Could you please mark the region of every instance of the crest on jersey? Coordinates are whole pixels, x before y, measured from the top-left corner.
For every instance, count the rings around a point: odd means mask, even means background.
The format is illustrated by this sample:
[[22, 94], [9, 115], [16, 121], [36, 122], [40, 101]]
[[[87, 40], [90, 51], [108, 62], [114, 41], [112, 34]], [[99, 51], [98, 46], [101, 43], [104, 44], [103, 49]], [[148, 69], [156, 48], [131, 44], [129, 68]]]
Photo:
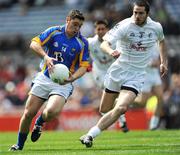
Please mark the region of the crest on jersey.
[[71, 48], [71, 51], [69, 53], [72, 57], [75, 53], [76, 49], [75, 48]]
[[58, 42], [54, 42], [53, 45], [54, 47], [58, 47]]
[[74, 48], [72, 48], [71, 51], [74, 52], [77, 50]]

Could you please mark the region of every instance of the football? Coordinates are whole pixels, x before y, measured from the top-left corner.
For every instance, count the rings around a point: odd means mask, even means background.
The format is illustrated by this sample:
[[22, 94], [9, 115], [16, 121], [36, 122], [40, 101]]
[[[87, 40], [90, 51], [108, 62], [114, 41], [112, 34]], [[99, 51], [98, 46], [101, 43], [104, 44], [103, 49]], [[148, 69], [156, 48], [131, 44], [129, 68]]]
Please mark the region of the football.
[[63, 83], [65, 79], [67, 79], [69, 76], [69, 71], [68, 67], [63, 64], [58, 64], [54, 65], [53, 71], [49, 74], [49, 75], [52, 80], [53, 81], [60, 84], [61, 83]]

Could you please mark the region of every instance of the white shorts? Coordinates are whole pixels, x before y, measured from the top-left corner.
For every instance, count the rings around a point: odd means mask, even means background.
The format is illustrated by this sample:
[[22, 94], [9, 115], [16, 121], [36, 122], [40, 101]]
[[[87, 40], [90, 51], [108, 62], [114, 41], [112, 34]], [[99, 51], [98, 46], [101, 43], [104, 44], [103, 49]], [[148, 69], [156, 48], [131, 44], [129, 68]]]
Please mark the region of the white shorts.
[[162, 84], [162, 82], [159, 71], [159, 70], [155, 68], [153, 69], [149, 69], [148, 68], [147, 73], [145, 77], [144, 86], [143, 84], [142, 92], [148, 93], [151, 92], [153, 86], [158, 86]]
[[131, 90], [136, 93], [136, 94], [141, 92], [144, 82], [145, 72], [134, 72], [126, 70], [122, 68], [117, 68], [113, 71], [109, 69], [105, 77], [104, 86], [108, 89], [115, 92], [120, 92], [121, 89], [128, 88], [133, 88], [127, 90]]
[[56, 83], [53, 82], [50, 78], [46, 77], [43, 73], [39, 73], [35, 78], [33, 81], [33, 85], [31, 89], [30, 94], [32, 94], [39, 97], [47, 100], [51, 95], [56, 95], [54, 94], [62, 96], [67, 100], [70, 95], [72, 94], [73, 90], [73, 86], [72, 84], [60, 85]]

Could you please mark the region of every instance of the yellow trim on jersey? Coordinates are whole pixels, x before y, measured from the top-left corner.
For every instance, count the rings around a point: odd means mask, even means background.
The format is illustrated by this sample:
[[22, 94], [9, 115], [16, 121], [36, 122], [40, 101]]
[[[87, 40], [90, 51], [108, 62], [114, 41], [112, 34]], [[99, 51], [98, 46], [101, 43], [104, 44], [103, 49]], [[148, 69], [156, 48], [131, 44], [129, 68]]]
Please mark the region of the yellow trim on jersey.
[[52, 35], [56, 32], [58, 32], [58, 30], [56, 30], [51, 33], [50, 34], [42, 43], [42, 46], [46, 43], [48, 42]]
[[34, 37], [32, 40], [33, 41], [37, 42], [38, 43], [42, 46], [46, 43], [48, 42], [51, 37], [55, 32], [59, 32], [60, 31], [56, 30], [52, 32], [51, 32], [49, 36], [42, 42], [41, 41], [39, 37], [39, 36]]
[[41, 72], [44, 72], [47, 66], [44, 62], [44, 66], [42, 68]]
[[33, 38], [32, 41], [34, 41], [40, 44], [41, 46], [42, 44], [40, 38], [37, 36]]
[[82, 60], [84, 48], [83, 49], [80, 53], [80, 63]]
[[88, 61], [83, 61], [82, 63], [81, 61], [80, 67], [89, 67], [89, 65], [90, 65]]
[[89, 62], [87, 61], [82, 61], [83, 55], [83, 51], [81, 51], [80, 56], [80, 62], [79, 63], [80, 67], [88, 67], [89, 66]]
[[70, 68], [70, 72], [73, 73], [75, 72], [75, 67], [76, 63], [78, 60], [78, 55], [76, 55], [75, 59], [74, 59]]

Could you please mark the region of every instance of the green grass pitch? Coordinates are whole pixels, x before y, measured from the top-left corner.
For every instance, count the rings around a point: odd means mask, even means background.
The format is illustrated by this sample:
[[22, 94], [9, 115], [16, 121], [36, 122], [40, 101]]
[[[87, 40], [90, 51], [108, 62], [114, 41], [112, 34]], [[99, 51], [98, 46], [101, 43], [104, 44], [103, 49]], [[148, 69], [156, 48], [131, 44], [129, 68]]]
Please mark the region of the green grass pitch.
[[78, 140], [81, 135], [85, 133], [81, 131], [68, 131], [70, 132], [65, 131], [43, 132], [40, 140], [35, 143], [31, 142], [29, 135], [23, 151], [13, 152], [8, 151], [9, 147], [16, 142], [17, 133], [3, 132], [0, 133], [0, 155], [43, 155], [180, 155], [180, 130], [169, 130], [147, 131], [131, 131], [127, 133], [123, 133], [120, 131], [111, 131], [109, 130], [104, 132], [98, 137], [94, 141], [93, 148], [85, 148], [85, 146], [81, 144], [79, 140]]

